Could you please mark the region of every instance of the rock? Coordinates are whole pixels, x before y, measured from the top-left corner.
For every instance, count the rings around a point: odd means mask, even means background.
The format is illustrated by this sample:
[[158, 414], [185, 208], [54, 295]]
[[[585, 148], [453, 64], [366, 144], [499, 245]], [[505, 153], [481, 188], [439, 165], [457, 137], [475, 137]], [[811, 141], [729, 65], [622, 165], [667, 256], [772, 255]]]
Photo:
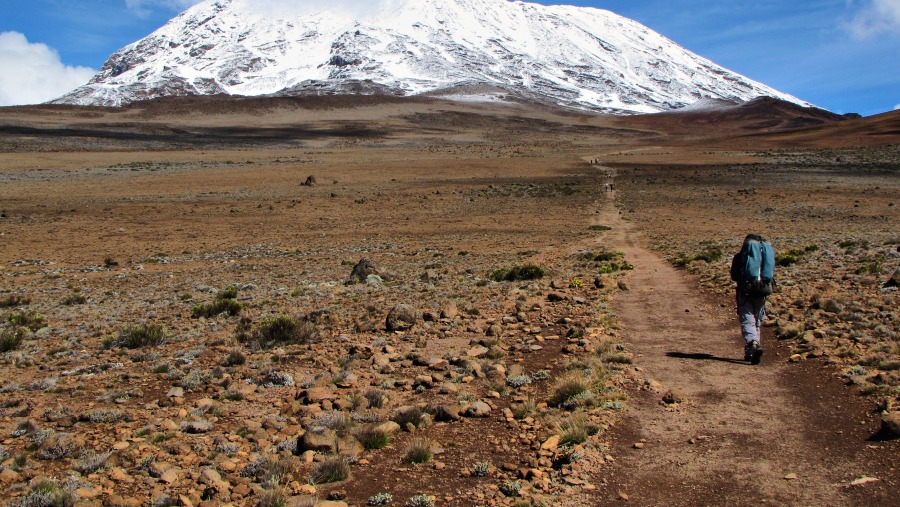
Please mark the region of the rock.
[[554, 451], [558, 448], [560, 441], [560, 435], [553, 435], [541, 444], [541, 450]]
[[371, 260], [363, 258], [354, 267], [351, 272], [349, 283], [365, 283], [370, 275], [378, 275], [379, 272], [375, 264]]
[[304, 399], [307, 404], [320, 403], [326, 400], [332, 401], [336, 399], [336, 396], [331, 389], [323, 387], [314, 387], [308, 389], [305, 391], [300, 393], [300, 398]]
[[349, 435], [340, 436], [333, 430], [325, 428], [316, 428], [316, 429], [305, 433], [298, 441], [298, 452], [309, 451], [313, 451], [321, 453], [335, 453], [346, 456], [356, 456], [362, 453], [364, 449], [357, 439]]
[[21, 478], [20, 474], [9, 468], [7, 468], [0, 471], [0, 483], [5, 484], [10, 484], [19, 482]]
[[628, 291], [629, 287], [627, 283], [623, 280], [618, 280], [617, 283], [618, 288], [623, 291]]
[[662, 401], [667, 404], [675, 404], [682, 403], [685, 399], [685, 393], [681, 389], [677, 388], [672, 388], [666, 392], [662, 398]]
[[882, 426], [878, 436], [887, 439], [896, 439], [900, 438], [900, 412], [890, 412], [882, 415]]
[[160, 475], [159, 480], [167, 484], [171, 484], [177, 481], [180, 477], [180, 470], [174, 467], [173, 467], [166, 470]]
[[557, 302], [566, 301], [567, 297], [563, 294], [558, 292], [550, 292], [547, 296], [547, 300], [551, 302]]
[[885, 288], [896, 287], [900, 287], [900, 267], [893, 272], [893, 273], [889, 279], [887, 280], [883, 286]]
[[166, 396], [169, 398], [182, 398], [184, 395], [184, 389], [181, 387], [179, 387], [175, 386], [177, 387], [173, 387], [167, 392]]
[[480, 401], [476, 401], [468, 406], [465, 411], [465, 415], [468, 417], [473, 417], [477, 418], [486, 417], [491, 413], [491, 407], [487, 403]]
[[456, 303], [451, 301], [444, 306], [441, 310], [440, 314], [441, 318], [453, 320], [458, 316], [458, 309]]
[[392, 435], [400, 431], [401, 427], [395, 422], [391, 421], [387, 421], [373, 427], [373, 430], [377, 432], [382, 432], [387, 434]]
[[307, 178], [302, 184], [301, 182], [301, 186], [307, 186], [311, 187], [317, 185], [317, 181], [315, 176], [311, 175], [307, 177]]
[[323, 501], [316, 502], [314, 507], [348, 507], [347, 503], [343, 501], [338, 501], [327, 500]]
[[488, 353], [489, 349], [486, 347], [478, 345], [472, 348], [467, 351], [467, 356], [475, 358], [480, 357]]
[[426, 411], [432, 416], [436, 422], [448, 422], [457, 421], [461, 419], [458, 408], [451, 405], [442, 404], [438, 405], [429, 406]]
[[786, 480], [796, 480], [798, 479], [798, 475], [795, 473], [789, 473], [784, 476], [785, 481]]
[[417, 323], [420, 318], [420, 314], [415, 308], [410, 305], [404, 304], [398, 304], [391, 309], [386, 318], [386, 329], [389, 332], [410, 330]]

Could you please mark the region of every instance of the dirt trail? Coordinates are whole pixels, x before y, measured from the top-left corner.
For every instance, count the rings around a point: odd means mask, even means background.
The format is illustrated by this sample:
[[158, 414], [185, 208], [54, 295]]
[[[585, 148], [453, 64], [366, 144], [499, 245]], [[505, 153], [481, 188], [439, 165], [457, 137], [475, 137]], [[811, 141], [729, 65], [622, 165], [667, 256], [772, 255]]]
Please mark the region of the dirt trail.
[[[889, 498], [885, 483], [849, 489], [848, 482], [873, 473], [873, 462], [889, 450], [865, 441], [873, 430], [871, 420], [861, 422], [863, 405], [833, 379], [786, 363], [787, 353], [774, 344], [772, 338], [764, 335], [765, 354], [761, 366], [751, 366], [743, 360], [742, 344], [733, 311], [728, 301], [712, 302], [698, 290], [698, 284], [646, 247], [634, 224], [620, 218], [610, 192], [603, 203], [598, 222], [614, 228], [600, 239], [605, 246], [624, 252], [636, 268], [627, 278], [630, 290], [617, 295], [613, 308], [622, 325], [621, 337], [634, 354], [640, 385], [653, 381], [653, 387], [634, 385], [626, 416], [616, 434], [615, 463], [607, 473], [609, 500], [627, 499], [635, 505], [805, 505], [828, 506], [881, 503]], [[664, 393], [672, 388], [682, 390], [686, 401], [671, 408], [660, 403]], [[896, 469], [886, 472], [881, 461], [881, 472], [896, 477]]]

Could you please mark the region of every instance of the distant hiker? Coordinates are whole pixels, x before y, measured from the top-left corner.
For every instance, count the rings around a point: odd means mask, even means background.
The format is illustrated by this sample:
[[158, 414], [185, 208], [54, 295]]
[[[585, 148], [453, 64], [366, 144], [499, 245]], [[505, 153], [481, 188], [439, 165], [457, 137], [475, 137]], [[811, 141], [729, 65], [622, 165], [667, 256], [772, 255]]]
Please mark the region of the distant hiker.
[[611, 184], [608, 183], [604, 184], [604, 190], [605, 192], [609, 192], [610, 190], [610, 185]]
[[766, 297], [771, 294], [774, 288], [774, 270], [775, 254], [772, 245], [761, 236], [750, 234], [744, 240], [741, 250], [734, 256], [730, 271], [731, 279], [736, 282], [736, 304], [743, 338], [745, 342], [745, 359], [755, 365], [760, 363], [762, 354], [760, 328], [765, 316]]

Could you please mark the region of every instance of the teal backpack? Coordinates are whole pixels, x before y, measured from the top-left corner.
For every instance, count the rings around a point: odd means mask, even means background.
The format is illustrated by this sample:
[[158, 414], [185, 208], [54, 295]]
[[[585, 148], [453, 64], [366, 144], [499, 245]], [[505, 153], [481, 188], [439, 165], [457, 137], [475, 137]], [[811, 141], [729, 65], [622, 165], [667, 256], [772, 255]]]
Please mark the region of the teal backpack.
[[753, 296], [768, 296], [773, 292], [775, 281], [774, 277], [775, 257], [775, 251], [770, 242], [758, 235], [748, 235], [745, 239], [740, 252], [736, 255], [732, 265], [732, 271], [731, 276], [746, 293]]

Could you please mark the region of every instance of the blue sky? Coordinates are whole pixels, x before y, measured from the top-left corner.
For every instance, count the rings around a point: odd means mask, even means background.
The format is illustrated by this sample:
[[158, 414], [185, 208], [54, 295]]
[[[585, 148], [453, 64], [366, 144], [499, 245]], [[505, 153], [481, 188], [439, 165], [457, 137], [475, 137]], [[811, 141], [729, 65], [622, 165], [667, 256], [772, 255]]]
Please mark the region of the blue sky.
[[[768, 85], [838, 113], [857, 112], [868, 116], [900, 107], [900, 0], [755, 0], [747, 3], [718, 0], [572, 0], [537, 2], [547, 4], [563, 3], [607, 9], [635, 20], [716, 63]], [[0, 84], [0, 106], [49, 100], [86, 82], [114, 51], [149, 34], [196, 0], [0, 0]], [[328, 0], [296, 0], [302, 2]]]

